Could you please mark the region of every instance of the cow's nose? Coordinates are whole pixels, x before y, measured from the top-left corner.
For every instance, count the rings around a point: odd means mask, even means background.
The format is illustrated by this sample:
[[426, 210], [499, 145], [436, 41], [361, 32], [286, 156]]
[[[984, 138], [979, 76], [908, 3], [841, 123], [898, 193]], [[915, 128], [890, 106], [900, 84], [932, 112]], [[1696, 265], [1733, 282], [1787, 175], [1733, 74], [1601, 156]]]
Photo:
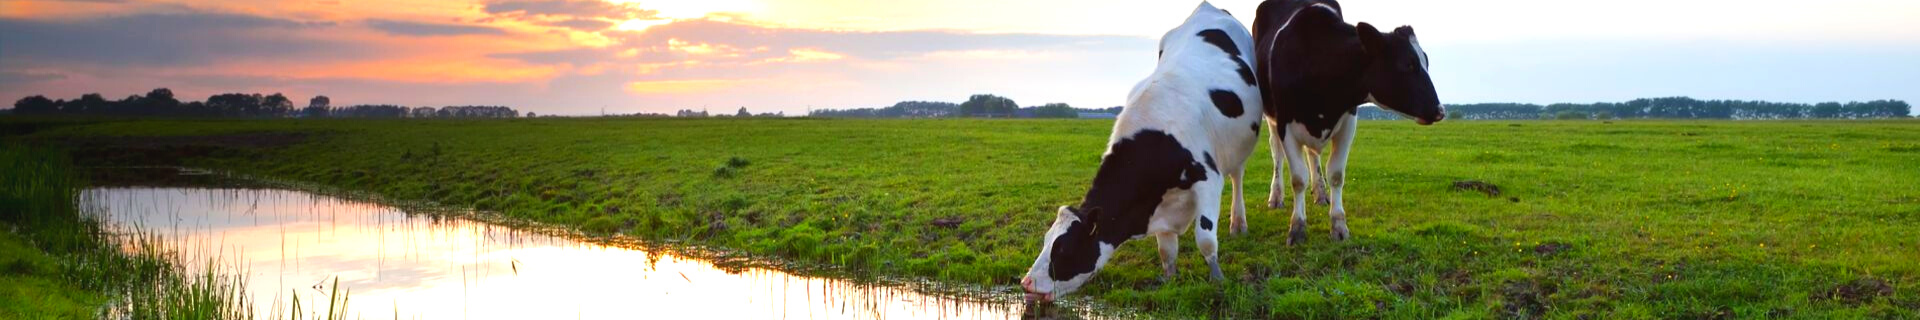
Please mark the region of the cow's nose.
[[1025, 276], [1021, 281], [1022, 288], [1026, 292], [1033, 292], [1032, 284], [1032, 280], [1030, 276]]

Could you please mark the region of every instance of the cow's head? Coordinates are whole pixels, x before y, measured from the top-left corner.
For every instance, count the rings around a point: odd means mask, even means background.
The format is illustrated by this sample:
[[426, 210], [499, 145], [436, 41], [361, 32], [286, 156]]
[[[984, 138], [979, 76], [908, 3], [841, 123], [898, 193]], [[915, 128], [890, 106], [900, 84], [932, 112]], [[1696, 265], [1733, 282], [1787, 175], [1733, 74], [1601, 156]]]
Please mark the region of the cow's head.
[[1420, 46], [1411, 27], [1402, 26], [1389, 33], [1383, 33], [1370, 24], [1363, 22], [1357, 25], [1359, 40], [1369, 59], [1368, 67], [1362, 73], [1363, 84], [1369, 95], [1369, 101], [1383, 108], [1412, 118], [1424, 126], [1444, 119], [1445, 113], [1428, 72], [1428, 57]]
[[1099, 208], [1089, 208], [1084, 213], [1067, 206], [1061, 206], [1056, 219], [1045, 235], [1042, 249], [1038, 257], [1021, 282], [1029, 300], [1040, 300], [1051, 301], [1077, 290], [1091, 278], [1094, 272], [1104, 265], [1113, 252], [1113, 246], [1098, 241], [1094, 236], [1095, 226], [1092, 222], [1099, 212]]

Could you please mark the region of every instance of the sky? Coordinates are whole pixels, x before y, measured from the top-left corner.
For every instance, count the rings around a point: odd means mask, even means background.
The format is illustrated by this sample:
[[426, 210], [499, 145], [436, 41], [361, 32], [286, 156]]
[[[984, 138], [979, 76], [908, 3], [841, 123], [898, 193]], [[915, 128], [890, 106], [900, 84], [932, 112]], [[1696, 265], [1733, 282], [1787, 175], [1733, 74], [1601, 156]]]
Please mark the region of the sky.
[[[1154, 69], [1157, 37], [1182, 21], [1199, 1], [1029, 0], [382, 0], [0, 0], [0, 97], [11, 99], [39, 94], [66, 100], [96, 91], [113, 100], [165, 86], [187, 101], [226, 92], [283, 93], [301, 104], [314, 95], [328, 95], [333, 104], [503, 105], [544, 114], [580, 115], [673, 112], [678, 109], [803, 113], [810, 109], [880, 107], [907, 100], [958, 102], [980, 92], [1005, 96], [1029, 106], [1061, 102], [1088, 109], [1121, 105], [1129, 88]], [[1804, 102], [1898, 99], [1920, 103], [1920, 0], [1730, 1], [1350, 0], [1342, 3], [1348, 22], [1413, 27], [1429, 57], [1436, 87], [1444, 103], [1513, 102], [1536, 103], [1617, 101], [1660, 96]], [[1212, 1], [1250, 24], [1259, 0]]]

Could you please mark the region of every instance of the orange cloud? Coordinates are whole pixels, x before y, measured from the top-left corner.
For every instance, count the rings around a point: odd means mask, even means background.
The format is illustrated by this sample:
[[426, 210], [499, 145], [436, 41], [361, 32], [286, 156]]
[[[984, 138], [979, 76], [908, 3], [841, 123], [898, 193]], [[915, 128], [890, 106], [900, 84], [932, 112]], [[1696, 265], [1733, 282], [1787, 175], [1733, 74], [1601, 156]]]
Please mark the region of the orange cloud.
[[704, 93], [719, 91], [735, 87], [747, 83], [757, 81], [752, 79], [701, 79], [699, 80], [662, 80], [629, 82], [626, 87], [627, 92], [640, 95], [671, 94]]

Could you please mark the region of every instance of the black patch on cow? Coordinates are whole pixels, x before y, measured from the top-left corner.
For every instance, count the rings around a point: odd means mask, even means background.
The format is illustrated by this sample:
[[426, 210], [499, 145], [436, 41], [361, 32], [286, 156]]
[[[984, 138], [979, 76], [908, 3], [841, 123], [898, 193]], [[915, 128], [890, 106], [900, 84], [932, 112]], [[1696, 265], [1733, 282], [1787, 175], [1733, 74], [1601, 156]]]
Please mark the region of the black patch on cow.
[[[1368, 93], [1361, 77], [1368, 65], [1367, 52], [1361, 45], [1354, 26], [1346, 23], [1339, 13], [1340, 6], [1334, 0], [1278, 0], [1262, 2], [1254, 26], [1256, 57], [1260, 67], [1258, 78], [1263, 96], [1261, 110], [1277, 126], [1301, 125], [1312, 136], [1323, 139], [1336, 127], [1343, 116], [1357, 112], [1357, 107], [1365, 101]], [[1315, 4], [1326, 5], [1334, 10], [1314, 9]], [[1291, 134], [1284, 130], [1273, 134]]]
[[1252, 123], [1251, 127], [1253, 132], [1256, 136], [1260, 133], [1260, 129], [1262, 126], [1262, 122], [1257, 120]]
[[[1087, 235], [1101, 243], [1117, 246], [1129, 239], [1146, 233], [1148, 223], [1167, 192], [1177, 189], [1191, 189], [1194, 184], [1207, 179], [1207, 165], [1195, 160], [1191, 152], [1172, 136], [1160, 130], [1142, 130], [1114, 144], [1102, 162], [1079, 208], [1087, 213], [1081, 221], [1089, 221], [1095, 225]], [[1092, 263], [1098, 252], [1092, 252], [1085, 256], [1073, 256], [1069, 258], [1089, 259], [1070, 263]], [[1089, 248], [1097, 250], [1096, 245], [1068, 242], [1080, 249]], [[1073, 274], [1064, 273], [1054, 279], [1069, 279]], [[1066, 262], [1054, 259], [1053, 264], [1059, 265]], [[1082, 234], [1068, 232], [1069, 237]]]
[[1082, 216], [1082, 221], [1072, 222], [1065, 233], [1053, 240], [1050, 255], [1049, 276], [1056, 280], [1063, 281], [1078, 275], [1093, 272], [1099, 253], [1099, 249], [1095, 240], [1091, 235], [1094, 230], [1090, 224], [1085, 222], [1090, 217]]
[[1199, 226], [1204, 230], [1213, 230], [1214, 226], [1214, 222], [1209, 218], [1205, 216], [1199, 216]]
[[1218, 89], [1209, 90], [1209, 95], [1214, 105], [1224, 115], [1230, 118], [1236, 118], [1244, 114], [1245, 108], [1241, 99], [1238, 95], [1231, 91]]
[[1236, 45], [1227, 33], [1219, 29], [1207, 29], [1200, 32], [1196, 35], [1202, 37], [1204, 41], [1217, 47], [1230, 56], [1237, 65], [1237, 71], [1247, 85], [1252, 86], [1256, 84], [1255, 74], [1252, 69], [1245, 61]]
[[1236, 45], [1228, 34], [1222, 30], [1218, 29], [1206, 29], [1197, 33], [1198, 36], [1202, 37], [1204, 41], [1217, 47], [1231, 56], [1237, 57], [1241, 55]]
[[1208, 169], [1215, 173], [1219, 172], [1213, 156], [1208, 152], [1203, 152], [1203, 157], [1204, 163]]

